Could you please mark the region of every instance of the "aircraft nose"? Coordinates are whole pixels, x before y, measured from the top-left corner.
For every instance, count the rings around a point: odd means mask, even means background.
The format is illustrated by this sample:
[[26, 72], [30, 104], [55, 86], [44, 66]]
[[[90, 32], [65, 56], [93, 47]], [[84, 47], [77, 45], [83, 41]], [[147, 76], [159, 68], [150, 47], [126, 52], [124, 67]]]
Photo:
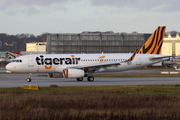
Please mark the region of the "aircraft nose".
[[11, 66], [12, 65], [8, 64], [5, 66], [6, 70], [11, 70]]

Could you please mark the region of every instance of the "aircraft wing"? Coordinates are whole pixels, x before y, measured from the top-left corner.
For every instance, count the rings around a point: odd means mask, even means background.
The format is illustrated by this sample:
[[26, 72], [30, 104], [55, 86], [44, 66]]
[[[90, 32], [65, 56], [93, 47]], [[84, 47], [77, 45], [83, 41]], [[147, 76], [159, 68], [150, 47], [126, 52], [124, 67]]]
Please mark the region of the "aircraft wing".
[[104, 62], [93, 64], [85, 65], [75, 66], [71, 68], [82, 69], [89, 71], [96, 71], [100, 69], [101, 68], [114, 67], [118, 67], [116, 66], [121, 65], [121, 63], [129, 62], [133, 60], [135, 58], [136, 54], [138, 51], [137, 49], [128, 60], [119, 62], [115, 61]]
[[73, 67], [73, 68], [82, 69], [88, 70], [91, 71], [95, 71], [101, 69], [99, 68], [104, 68], [113, 66], [117, 66], [120, 65], [120, 62], [113, 61], [111, 62], [105, 62], [93, 64], [86, 65], [82, 65]]

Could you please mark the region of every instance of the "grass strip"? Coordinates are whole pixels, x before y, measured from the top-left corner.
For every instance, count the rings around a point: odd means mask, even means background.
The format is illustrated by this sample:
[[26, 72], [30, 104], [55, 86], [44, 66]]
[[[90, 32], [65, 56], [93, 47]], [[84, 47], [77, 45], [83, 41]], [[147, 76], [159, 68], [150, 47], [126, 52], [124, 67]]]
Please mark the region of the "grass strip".
[[165, 120], [180, 119], [180, 84], [174, 85], [128, 85], [106, 86], [75, 86], [67, 87], [69, 86], [55, 87], [40, 87], [40, 91], [29, 90], [25, 90], [22, 88], [0, 88], [0, 119], [54, 119], [63, 120], [67, 119], [76, 120], [85, 120], [83, 119], [91, 120], [95, 119], [104, 120], [122, 119], [131, 120], [143, 119], [150, 120]]

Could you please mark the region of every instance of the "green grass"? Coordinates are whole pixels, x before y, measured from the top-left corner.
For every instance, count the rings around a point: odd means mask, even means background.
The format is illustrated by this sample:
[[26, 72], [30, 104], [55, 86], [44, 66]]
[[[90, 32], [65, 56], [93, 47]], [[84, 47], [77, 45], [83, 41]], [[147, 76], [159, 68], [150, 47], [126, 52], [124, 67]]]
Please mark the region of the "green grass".
[[39, 120], [43, 119], [74, 120], [95, 120], [115, 120], [119, 119], [134, 120], [144, 120], [142, 119], [151, 120], [170, 120], [174, 119], [176, 120], [180, 119], [180, 85], [176, 84], [177, 85], [128, 85], [106, 86], [74, 86], [70, 87], [66, 86], [60, 87], [40, 87], [40, 91], [32, 90], [25, 90], [22, 88], [0, 88], [0, 120], [13, 119], [35, 119]]
[[30, 90], [26, 90], [22, 88], [18, 87], [12, 88], [0, 88], [0, 92], [5, 91], [8, 93], [15, 92], [15, 91], [19, 91], [26, 94], [27, 92], [30, 94], [36, 94], [43, 95], [50, 94], [55, 92], [58, 94], [72, 94], [72, 96], [75, 94], [80, 94], [80, 95], [84, 93], [110, 93], [117, 92], [125, 94], [132, 95], [130, 94], [142, 95], [146, 94], [151, 95], [163, 94], [168, 95], [180, 95], [179, 89], [180, 91], [180, 85], [178, 84], [174, 85], [126, 85], [108, 86], [70, 86], [52, 87], [40, 87], [40, 90], [38, 91]]

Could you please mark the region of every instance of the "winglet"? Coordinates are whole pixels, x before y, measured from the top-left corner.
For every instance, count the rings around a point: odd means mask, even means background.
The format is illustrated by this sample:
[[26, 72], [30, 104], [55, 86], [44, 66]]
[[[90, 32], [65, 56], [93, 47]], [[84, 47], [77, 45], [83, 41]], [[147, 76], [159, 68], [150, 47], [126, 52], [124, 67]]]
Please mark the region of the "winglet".
[[128, 60], [122, 62], [128, 62], [134, 60], [135, 57], [139, 50], [136, 50]]
[[155, 31], [149, 38], [143, 46], [144, 47], [141, 47], [137, 53], [142, 54], [160, 54], [161, 50], [161, 48], [163, 41], [166, 29], [166, 27], [164, 26], [159, 26]]
[[133, 54], [128, 60], [130, 61], [134, 60], [135, 57], [139, 50], [136, 50]]

